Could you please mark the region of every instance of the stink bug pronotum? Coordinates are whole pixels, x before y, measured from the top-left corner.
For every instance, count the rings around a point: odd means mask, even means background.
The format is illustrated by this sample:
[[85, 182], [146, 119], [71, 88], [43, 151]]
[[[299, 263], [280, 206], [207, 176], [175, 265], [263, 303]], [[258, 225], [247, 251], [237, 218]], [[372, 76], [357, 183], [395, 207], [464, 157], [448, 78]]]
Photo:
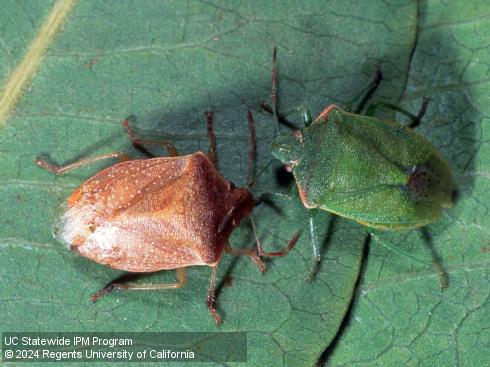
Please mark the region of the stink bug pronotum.
[[[358, 114], [379, 84], [382, 78], [379, 70], [371, 86], [354, 114], [331, 104], [313, 121], [308, 110], [302, 108], [305, 130], [295, 130], [293, 134], [276, 136], [272, 149], [272, 154], [284, 164], [287, 171], [292, 172], [304, 207], [311, 209], [321, 209], [354, 220], [367, 227], [384, 230], [398, 230], [422, 227], [438, 219], [444, 210], [453, 206], [457, 195], [457, 187], [450, 166], [437, 149], [423, 136], [414, 130], [425, 112], [427, 100], [423, 102], [421, 110], [417, 117], [395, 106], [385, 105], [405, 114], [414, 122], [409, 126], [368, 116], [374, 112], [374, 108], [368, 109], [368, 115]], [[272, 74], [272, 107], [263, 102], [262, 107], [274, 115], [277, 123], [285, 118], [276, 112], [277, 87], [276, 50], [274, 48]], [[319, 261], [316, 240], [312, 237], [313, 251]], [[310, 217], [311, 232], [314, 237], [314, 223]]]
[[[228, 242], [230, 234], [243, 218], [249, 217], [255, 205], [250, 189], [253, 182], [253, 169], [249, 169], [249, 184], [243, 188], [236, 188], [232, 182], [224, 179], [215, 167], [216, 141], [213, 129], [213, 113], [207, 112], [209, 148], [207, 155], [201, 152], [178, 157], [177, 149], [171, 142], [139, 139], [130, 128], [128, 119], [121, 122], [134, 146], [141, 147], [147, 144], [161, 144], [167, 149], [171, 157], [132, 160], [124, 153], [114, 152], [82, 160], [63, 166], [51, 164], [38, 157], [36, 164], [58, 175], [103, 159], [116, 158], [121, 162], [103, 170], [86, 181], [69, 196], [62, 213], [53, 229], [54, 236], [79, 254], [99, 263], [118, 269], [133, 272], [152, 272], [176, 268], [178, 282], [169, 284], [145, 284], [112, 282], [90, 297], [93, 301], [113, 290], [156, 290], [182, 287], [187, 280], [186, 266], [205, 265], [212, 267], [207, 296], [207, 305], [217, 325], [222, 322], [215, 305], [215, 290], [218, 265], [224, 251], [234, 255], [249, 256], [263, 273], [265, 268], [259, 256], [282, 256], [288, 253], [298, 240], [297, 232], [281, 252], [264, 253], [257, 236], [257, 250], [250, 248], [232, 248]], [[251, 134], [249, 154], [249, 168], [254, 164], [254, 126], [252, 114], [248, 111], [248, 120]], [[252, 228], [256, 229], [252, 219]]]

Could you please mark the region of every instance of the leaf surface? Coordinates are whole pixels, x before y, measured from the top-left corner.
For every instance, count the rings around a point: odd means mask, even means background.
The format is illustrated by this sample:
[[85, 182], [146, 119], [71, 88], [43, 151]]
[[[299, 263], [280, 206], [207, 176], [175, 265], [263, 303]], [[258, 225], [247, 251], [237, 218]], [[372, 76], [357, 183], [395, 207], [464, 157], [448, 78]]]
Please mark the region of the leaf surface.
[[[436, 252], [440, 252], [450, 276], [449, 289], [441, 294], [436, 273], [430, 266], [399, 255], [372, 241], [366, 269], [351, 317], [334, 349], [322, 356], [334, 365], [406, 362], [413, 365], [484, 361], [483, 344], [488, 338], [488, 254], [488, 219], [484, 196], [488, 185], [488, 152], [484, 124], [488, 99], [486, 35], [488, 27], [484, 15], [489, 9], [474, 9], [462, 2], [447, 6], [410, 2], [304, 1], [270, 2], [260, 5], [250, 2], [81, 1], [76, 5], [47, 54], [36, 75], [0, 131], [0, 297], [0, 331], [217, 331], [204, 303], [210, 268], [190, 268], [187, 286], [177, 291], [112, 293], [93, 305], [88, 297], [120, 273], [74, 255], [53, 240], [50, 229], [59, 207], [73, 189], [110, 162], [96, 164], [57, 178], [33, 164], [38, 153], [48, 153], [55, 163], [69, 163], [83, 157], [119, 150], [137, 156], [118, 121], [134, 114], [134, 127], [143, 137], [172, 139], [181, 154], [208, 149], [204, 111], [215, 111], [219, 167], [224, 176], [241, 186], [246, 184], [248, 148], [247, 108], [253, 111], [257, 132], [257, 173], [272, 159], [270, 149], [274, 128], [272, 117], [258, 109], [261, 100], [269, 100], [272, 47], [277, 45], [279, 52], [280, 111], [286, 111], [305, 103], [316, 115], [329, 103], [347, 104], [367, 86], [379, 65], [385, 78], [373, 100], [389, 101], [416, 112], [424, 95], [432, 99], [421, 129], [452, 163], [462, 187], [461, 204], [428, 229]], [[265, 250], [279, 250], [297, 230], [302, 231], [299, 243], [287, 257], [273, 259], [263, 276], [249, 260], [226, 255], [219, 271], [219, 311], [225, 317], [221, 330], [248, 332], [248, 366], [313, 366], [336, 335], [349, 306], [359, 270], [366, 233], [361, 225], [320, 212], [313, 213], [323, 257], [315, 282], [305, 282], [312, 262], [308, 217], [293, 188], [279, 186], [276, 174], [279, 164], [274, 162], [258, 179], [253, 193], [270, 192], [276, 209], [261, 203], [253, 212]], [[51, 7], [52, 2], [9, 2], [0, 18], [2, 82], [6, 81]], [[380, 239], [430, 264], [422, 236], [416, 231], [389, 235]], [[256, 246], [250, 224], [246, 221], [229, 239], [234, 247]], [[174, 281], [173, 271], [146, 277], [147, 282]], [[222, 286], [226, 276], [232, 276], [232, 287]], [[379, 111], [392, 118], [390, 111]]]

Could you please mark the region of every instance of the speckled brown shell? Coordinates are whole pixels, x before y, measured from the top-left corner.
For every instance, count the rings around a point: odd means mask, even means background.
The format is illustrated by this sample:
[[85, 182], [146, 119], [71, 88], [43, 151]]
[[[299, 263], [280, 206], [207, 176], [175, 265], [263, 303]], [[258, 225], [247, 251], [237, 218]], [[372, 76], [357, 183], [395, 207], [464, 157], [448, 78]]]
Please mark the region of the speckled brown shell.
[[219, 260], [232, 229], [252, 210], [254, 205], [251, 193], [246, 189], [239, 189], [223, 178], [205, 154], [198, 152], [191, 155], [127, 161], [112, 166], [100, 172], [88, 180], [72, 193], [66, 202], [66, 206], [54, 229], [55, 236], [80, 254], [99, 263], [118, 269], [135, 272], [149, 272], [195, 265], [214, 265]]

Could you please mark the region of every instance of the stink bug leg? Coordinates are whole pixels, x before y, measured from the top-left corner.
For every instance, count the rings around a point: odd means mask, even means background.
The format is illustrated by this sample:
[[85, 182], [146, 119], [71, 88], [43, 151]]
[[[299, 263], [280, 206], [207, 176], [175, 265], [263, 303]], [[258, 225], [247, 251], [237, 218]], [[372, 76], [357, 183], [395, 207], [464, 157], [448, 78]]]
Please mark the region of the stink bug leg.
[[99, 161], [111, 158], [115, 158], [122, 162], [127, 161], [133, 159], [125, 154], [121, 152], [112, 152], [105, 154], [85, 159], [80, 160], [70, 164], [64, 165], [58, 165], [51, 163], [47, 162], [44, 158], [38, 157], [35, 162], [39, 166], [57, 175], [61, 175], [66, 173], [70, 171], [93, 163]]
[[255, 222], [251, 216], [251, 221], [256, 241], [258, 250], [259, 256], [274, 257], [278, 257], [287, 255], [294, 246], [299, 238], [299, 232], [296, 232], [290, 240], [289, 240], [287, 245], [281, 251], [273, 252], [264, 252], [262, 246], [262, 245], [257, 233]]
[[433, 265], [439, 276], [440, 286], [443, 290], [447, 288], [449, 284], [449, 279], [448, 275], [443, 266], [442, 260], [440, 255], [436, 251], [433, 245], [432, 237], [429, 232], [426, 228], [421, 228], [420, 231], [425, 243], [431, 254], [433, 261], [432, 260]]
[[314, 260], [308, 276], [307, 281], [312, 282], [317, 272], [318, 266], [321, 260], [315, 226], [314, 219], [314, 215], [313, 217], [312, 211], [308, 211], [309, 222], [310, 232], [310, 236], [312, 244], [312, 249], [313, 253], [312, 256], [313, 260]]
[[132, 141], [133, 146], [138, 147], [146, 144], [151, 145], [163, 145], [167, 150], [170, 156], [179, 156], [178, 152], [176, 148], [172, 142], [165, 140], [150, 140], [142, 139], [136, 136], [136, 135], [132, 129], [129, 124], [129, 119], [124, 119], [126, 120], [121, 121], [121, 125], [123, 126], [126, 131], [128, 138]]
[[356, 113], [360, 113], [364, 108], [367, 103], [372, 97], [375, 92], [379, 86], [383, 78], [381, 71], [379, 67], [377, 67], [373, 79], [369, 85], [365, 88], [346, 106], [345, 111], [351, 111], [354, 104], [356, 100], [361, 99], [355, 111]]
[[92, 295], [90, 298], [94, 303], [102, 296], [107, 294], [114, 290], [151, 290], [172, 289], [181, 288], [187, 282], [186, 268], [176, 268], [177, 282], [175, 283], [149, 284], [127, 283], [123, 283], [116, 280], [109, 283], [103, 288]]
[[408, 111], [398, 106], [389, 103], [379, 102], [371, 104], [366, 111], [366, 115], [370, 116], [374, 116], [375, 112], [377, 108], [381, 107], [393, 110], [403, 114], [409, 118], [412, 122], [407, 126], [411, 128], [415, 128], [419, 125], [421, 120], [425, 114], [427, 109], [428, 104], [430, 100], [428, 98], [424, 97], [420, 108], [418, 113], [415, 115]]
[[[297, 114], [301, 114], [302, 119], [304, 127], [308, 127], [313, 121], [312, 115], [310, 110], [304, 105], [299, 106], [291, 110], [281, 113], [277, 112], [277, 116], [278, 122], [291, 129], [297, 130], [296, 126], [287, 120], [286, 117], [290, 115]], [[260, 107], [268, 113], [273, 114], [273, 108], [265, 101], [261, 101]]]
[[208, 287], [207, 298], [206, 302], [208, 309], [210, 312], [215, 321], [216, 325], [220, 325], [222, 321], [220, 316], [216, 309], [216, 304], [215, 300], [216, 296], [216, 281], [218, 265], [217, 263], [212, 269], [212, 273], [210, 279], [210, 281]]
[[212, 111], [208, 111], [207, 113], [206, 111], [207, 121], [207, 130], [209, 143], [208, 154], [207, 152], [208, 157], [212, 163], [216, 166], [216, 138], [213, 127], [213, 121], [214, 115]]

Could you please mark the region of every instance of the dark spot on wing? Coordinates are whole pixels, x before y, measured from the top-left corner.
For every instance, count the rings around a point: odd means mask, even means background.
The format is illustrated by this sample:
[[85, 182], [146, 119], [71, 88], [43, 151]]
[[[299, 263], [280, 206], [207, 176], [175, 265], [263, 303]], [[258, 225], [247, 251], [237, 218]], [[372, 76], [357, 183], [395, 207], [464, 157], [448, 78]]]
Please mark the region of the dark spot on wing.
[[431, 201], [435, 189], [439, 186], [440, 182], [440, 178], [438, 174], [429, 166], [425, 165], [418, 165], [413, 168], [409, 176], [407, 184], [407, 188], [411, 198], [415, 202], [424, 202]]

